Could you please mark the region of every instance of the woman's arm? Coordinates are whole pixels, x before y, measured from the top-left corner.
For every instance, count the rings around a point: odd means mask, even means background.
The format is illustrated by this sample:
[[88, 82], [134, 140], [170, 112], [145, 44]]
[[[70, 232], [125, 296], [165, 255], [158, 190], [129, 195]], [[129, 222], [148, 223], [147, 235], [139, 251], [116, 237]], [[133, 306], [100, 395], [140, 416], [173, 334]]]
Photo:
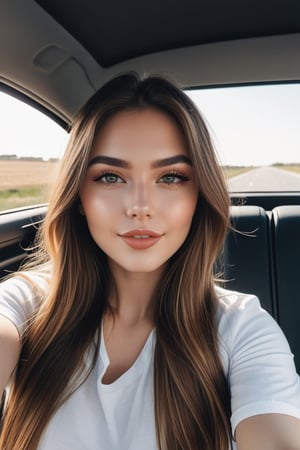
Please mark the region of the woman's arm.
[[238, 450], [300, 450], [300, 420], [288, 415], [280, 414], [264, 414], [248, 418], [239, 423], [236, 429], [236, 441]]
[[5, 317], [0, 315], [0, 399], [13, 371], [17, 364], [21, 346], [19, 334], [16, 327], [10, 320]]

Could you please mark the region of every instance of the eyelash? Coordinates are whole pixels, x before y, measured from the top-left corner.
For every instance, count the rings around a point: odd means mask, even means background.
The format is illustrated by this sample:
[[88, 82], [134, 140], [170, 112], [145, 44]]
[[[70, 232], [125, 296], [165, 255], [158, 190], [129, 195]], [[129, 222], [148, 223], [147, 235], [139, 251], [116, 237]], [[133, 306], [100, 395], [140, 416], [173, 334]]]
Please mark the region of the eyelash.
[[165, 183], [166, 184], [172, 185], [173, 184], [180, 184], [189, 181], [189, 178], [182, 172], [178, 170], [170, 170], [162, 176], [159, 178], [161, 179], [165, 177], [172, 177], [177, 178], [181, 181], [177, 182]]
[[109, 176], [109, 175], [114, 177], [119, 178], [123, 180], [123, 178], [118, 174], [117, 173], [110, 170], [102, 170], [98, 176], [94, 178], [95, 183], [96, 182], [101, 182], [105, 184], [117, 184], [115, 183], [104, 182], [102, 179], [105, 177]]
[[[189, 177], [188, 177], [182, 172], [178, 170], [170, 170], [160, 177], [159, 179], [160, 180], [166, 177], [172, 177], [177, 178], [181, 181], [173, 182], [161, 182], [168, 185], [172, 185], [179, 184], [189, 181]], [[102, 181], [104, 177], [112, 176], [116, 178], [120, 178], [123, 182], [124, 181], [122, 177], [117, 173], [110, 170], [103, 170], [98, 176], [94, 178], [94, 181], [109, 185], [117, 184], [118, 182], [117, 181], [113, 182]]]

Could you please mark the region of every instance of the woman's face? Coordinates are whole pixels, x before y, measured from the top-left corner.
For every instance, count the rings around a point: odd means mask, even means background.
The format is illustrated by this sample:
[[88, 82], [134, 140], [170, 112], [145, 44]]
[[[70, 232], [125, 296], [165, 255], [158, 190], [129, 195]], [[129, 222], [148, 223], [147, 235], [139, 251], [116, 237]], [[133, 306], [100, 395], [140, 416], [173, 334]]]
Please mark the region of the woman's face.
[[116, 265], [130, 272], [151, 272], [160, 269], [183, 243], [189, 231], [198, 196], [191, 163], [182, 134], [174, 121], [166, 114], [155, 109], [148, 108], [144, 110], [132, 110], [118, 113], [107, 121], [96, 136], [91, 152], [87, 173], [80, 194], [83, 213], [86, 217], [90, 232], [95, 242], [107, 255], [112, 269]]

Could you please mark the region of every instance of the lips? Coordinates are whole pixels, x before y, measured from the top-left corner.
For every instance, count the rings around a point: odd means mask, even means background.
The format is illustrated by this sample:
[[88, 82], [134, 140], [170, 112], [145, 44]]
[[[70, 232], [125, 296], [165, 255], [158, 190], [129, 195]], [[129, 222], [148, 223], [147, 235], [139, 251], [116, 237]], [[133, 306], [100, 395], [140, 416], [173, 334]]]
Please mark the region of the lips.
[[156, 244], [160, 240], [163, 235], [158, 233], [151, 230], [143, 229], [138, 230], [131, 230], [125, 233], [119, 234], [119, 237], [129, 246], [134, 249], [140, 250], [149, 248]]

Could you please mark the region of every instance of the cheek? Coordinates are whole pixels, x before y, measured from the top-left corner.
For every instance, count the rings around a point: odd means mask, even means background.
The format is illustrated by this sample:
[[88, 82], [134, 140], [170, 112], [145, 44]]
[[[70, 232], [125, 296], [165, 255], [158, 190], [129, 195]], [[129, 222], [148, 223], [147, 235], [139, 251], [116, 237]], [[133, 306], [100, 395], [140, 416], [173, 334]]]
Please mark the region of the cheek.
[[113, 217], [118, 214], [119, 208], [119, 203], [117, 199], [106, 198], [106, 195], [100, 195], [97, 193], [85, 192], [83, 191], [80, 197], [83, 210], [89, 225], [94, 224], [101, 227], [101, 223], [105, 224], [112, 223], [112, 220], [106, 220]]
[[169, 202], [165, 210], [169, 217], [169, 220], [173, 223], [175, 227], [189, 227], [191, 223], [195, 211], [197, 200], [197, 195], [191, 195], [191, 196], [180, 198], [173, 202]]

